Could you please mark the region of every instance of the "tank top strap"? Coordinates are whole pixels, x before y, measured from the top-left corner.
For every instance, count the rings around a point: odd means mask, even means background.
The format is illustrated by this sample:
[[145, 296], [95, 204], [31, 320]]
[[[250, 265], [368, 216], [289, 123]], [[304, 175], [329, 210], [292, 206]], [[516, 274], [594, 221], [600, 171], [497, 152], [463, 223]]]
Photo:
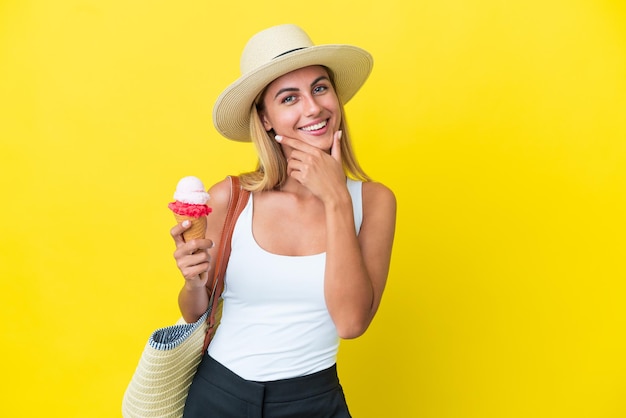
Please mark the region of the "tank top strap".
[[363, 217], [362, 198], [362, 182], [354, 180], [347, 178], [347, 187], [352, 199], [353, 210], [355, 225], [355, 229], [358, 235], [361, 226]]

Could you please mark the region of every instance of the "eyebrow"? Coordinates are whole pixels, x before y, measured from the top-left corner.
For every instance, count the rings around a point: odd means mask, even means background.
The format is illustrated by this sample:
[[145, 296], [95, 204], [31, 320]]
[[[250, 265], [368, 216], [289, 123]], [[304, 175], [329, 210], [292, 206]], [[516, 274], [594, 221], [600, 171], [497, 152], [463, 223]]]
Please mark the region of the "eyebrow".
[[[274, 99], [275, 99], [280, 95], [285, 92], [295, 92], [300, 90], [297, 88], [292, 87], [288, 87], [286, 88], [280, 89], [275, 95]], [[310, 85], [312, 87], [316, 84], [323, 80], [327, 80], [330, 81], [328, 77], [323, 75], [315, 79]]]

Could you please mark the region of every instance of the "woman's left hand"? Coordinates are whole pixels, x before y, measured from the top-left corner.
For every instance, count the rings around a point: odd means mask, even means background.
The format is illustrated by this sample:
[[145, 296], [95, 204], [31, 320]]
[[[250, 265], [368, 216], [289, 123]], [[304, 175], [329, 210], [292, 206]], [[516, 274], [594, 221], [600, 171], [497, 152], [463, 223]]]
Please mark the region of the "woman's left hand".
[[337, 130], [334, 134], [333, 143], [330, 153], [297, 139], [278, 135], [275, 139], [282, 144], [287, 158], [287, 174], [306, 187], [315, 195], [323, 201], [333, 197], [333, 191], [345, 189], [346, 179], [342, 164], [340, 140], [342, 132]]

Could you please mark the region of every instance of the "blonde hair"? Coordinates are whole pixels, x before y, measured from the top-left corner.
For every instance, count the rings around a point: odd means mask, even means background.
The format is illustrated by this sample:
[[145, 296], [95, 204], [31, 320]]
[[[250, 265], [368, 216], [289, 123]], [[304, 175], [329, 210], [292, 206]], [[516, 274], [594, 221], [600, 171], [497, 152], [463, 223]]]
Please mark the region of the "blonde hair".
[[[256, 148], [258, 157], [257, 167], [255, 171], [244, 173], [239, 176], [243, 188], [252, 192], [274, 190], [287, 180], [287, 162], [280, 145], [273, 137], [273, 131], [267, 132], [264, 127], [259, 114], [258, 107], [264, 94], [264, 90], [252, 105], [250, 111], [250, 136]], [[343, 169], [346, 176], [362, 181], [372, 181], [360, 166], [352, 147], [345, 116], [344, 105], [340, 101], [341, 120], [339, 129], [343, 131], [340, 143]], [[334, 83], [331, 71], [327, 69], [334, 87]]]

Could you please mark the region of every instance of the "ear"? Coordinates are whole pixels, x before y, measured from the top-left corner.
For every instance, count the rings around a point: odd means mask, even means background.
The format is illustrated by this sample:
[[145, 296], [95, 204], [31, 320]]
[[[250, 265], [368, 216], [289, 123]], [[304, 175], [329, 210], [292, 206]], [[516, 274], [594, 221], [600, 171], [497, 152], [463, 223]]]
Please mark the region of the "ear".
[[267, 118], [264, 113], [260, 113], [259, 116], [263, 125], [265, 130], [269, 132], [272, 128], [272, 126], [268, 119]]

